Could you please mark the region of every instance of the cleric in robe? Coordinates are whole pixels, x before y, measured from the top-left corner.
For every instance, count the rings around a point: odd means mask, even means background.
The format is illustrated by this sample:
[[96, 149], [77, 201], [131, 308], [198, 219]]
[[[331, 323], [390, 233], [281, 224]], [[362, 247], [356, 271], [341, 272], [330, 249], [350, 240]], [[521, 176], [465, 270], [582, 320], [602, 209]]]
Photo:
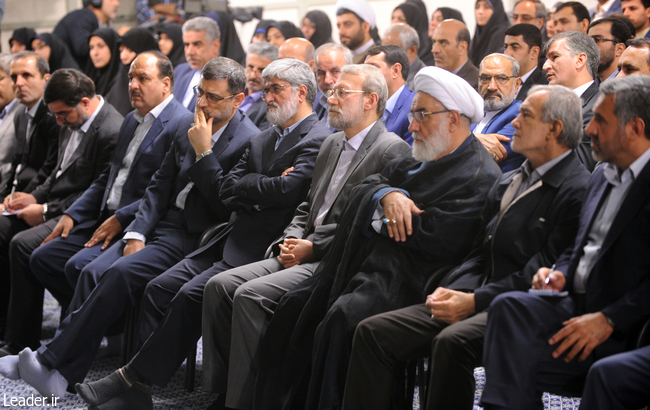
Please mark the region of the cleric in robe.
[[460, 264], [483, 226], [482, 212], [488, 191], [501, 172], [487, 151], [469, 130], [470, 123], [479, 122], [483, 115], [483, 100], [470, 85], [456, 75], [436, 67], [425, 67], [415, 77], [415, 97], [412, 104], [410, 130], [414, 136], [413, 155], [395, 160], [382, 173], [371, 176], [352, 192], [338, 226], [333, 246], [312, 278], [306, 280], [284, 296], [271, 321], [261, 347], [254, 409], [327, 409], [341, 404], [353, 334], [358, 323], [369, 316], [418, 303], [433, 289], [450, 269]]

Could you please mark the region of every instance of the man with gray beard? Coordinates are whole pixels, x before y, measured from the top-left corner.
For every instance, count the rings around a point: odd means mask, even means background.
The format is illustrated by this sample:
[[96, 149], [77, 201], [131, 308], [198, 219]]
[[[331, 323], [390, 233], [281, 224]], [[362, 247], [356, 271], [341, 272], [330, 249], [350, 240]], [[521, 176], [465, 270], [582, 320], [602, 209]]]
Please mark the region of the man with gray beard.
[[510, 143], [514, 130], [511, 121], [517, 116], [519, 108], [522, 102], [514, 99], [521, 84], [520, 71], [520, 65], [514, 58], [504, 54], [494, 53], [485, 57], [480, 64], [479, 79], [479, 92], [484, 100], [485, 116], [479, 123], [473, 124], [471, 128], [475, 135], [485, 146], [504, 173], [519, 167], [526, 158], [522, 155], [511, 150]]

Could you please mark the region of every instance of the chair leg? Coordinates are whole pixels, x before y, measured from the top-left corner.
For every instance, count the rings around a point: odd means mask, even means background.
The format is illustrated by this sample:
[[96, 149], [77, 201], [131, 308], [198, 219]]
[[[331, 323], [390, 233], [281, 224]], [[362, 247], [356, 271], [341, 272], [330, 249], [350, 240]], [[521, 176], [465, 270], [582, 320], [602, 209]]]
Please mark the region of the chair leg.
[[425, 362], [429, 359], [424, 358], [417, 360], [417, 367], [418, 389], [420, 405], [419, 408], [422, 410], [426, 407], [426, 398], [429, 372], [425, 370]]
[[188, 354], [186, 365], [185, 385], [185, 389], [189, 392], [194, 392], [195, 373], [196, 365], [197, 347], [195, 344], [190, 350]]

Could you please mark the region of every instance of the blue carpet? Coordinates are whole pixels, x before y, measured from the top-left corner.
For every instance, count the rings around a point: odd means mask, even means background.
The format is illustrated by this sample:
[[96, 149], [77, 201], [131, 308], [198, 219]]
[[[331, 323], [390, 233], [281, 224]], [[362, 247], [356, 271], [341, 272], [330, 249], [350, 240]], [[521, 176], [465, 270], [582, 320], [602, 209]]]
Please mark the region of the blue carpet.
[[[216, 395], [201, 392], [200, 384], [202, 369], [202, 345], [199, 341], [197, 355], [195, 391], [191, 393], [186, 392], [184, 384], [185, 370], [185, 364], [179, 369], [170, 382], [164, 389], [153, 387], [154, 410], [197, 410], [204, 409], [216, 399]], [[13, 407], [5, 405], [13, 397], [25, 399], [32, 397], [41, 397], [38, 393], [23, 381], [13, 381], [0, 377], [0, 407], [16, 409], [69, 410], [87, 408], [86, 404], [76, 395], [68, 395], [59, 401], [56, 406], [35, 406]], [[44, 302], [43, 337], [45, 341], [51, 339], [54, 335], [59, 319], [58, 303], [47, 291]], [[86, 378], [87, 381], [97, 380], [110, 374], [119, 367], [119, 358], [115, 357], [96, 358]], [[545, 393], [543, 399], [545, 406], [545, 410], [578, 410], [580, 398], [567, 398]], [[485, 374], [483, 368], [477, 368], [475, 372], [476, 386], [476, 392], [474, 410], [483, 409], [477, 405], [481, 395], [485, 381]], [[413, 410], [419, 409], [419, 401], [418, 392], [416, 388]], [[102, 344], [102, 349], [106, 348]]]

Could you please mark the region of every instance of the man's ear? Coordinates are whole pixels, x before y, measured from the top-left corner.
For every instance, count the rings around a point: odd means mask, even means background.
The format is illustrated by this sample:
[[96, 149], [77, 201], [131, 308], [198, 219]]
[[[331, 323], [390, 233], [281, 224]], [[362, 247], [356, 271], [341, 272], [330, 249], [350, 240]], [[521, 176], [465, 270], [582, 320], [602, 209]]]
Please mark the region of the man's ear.
[[531, 58], [538, 60], [540, 53], [540, 47], [536, 46], [533, 46], [530, 51]]
[[376, 107], [378, 103], [379, 97], [377, 93], [371, 92], [373, 93], [367, 93], [366, 96], [366, 101], [364, 105], [364, 109], [365, 111], [376, 110]]
[[300, 102], [302, 102], [306, 100], [308, 93], [308, 89], [306, 85], [304, 84], [300, 84], [297, 89], [296, 92], [296, 94]]

